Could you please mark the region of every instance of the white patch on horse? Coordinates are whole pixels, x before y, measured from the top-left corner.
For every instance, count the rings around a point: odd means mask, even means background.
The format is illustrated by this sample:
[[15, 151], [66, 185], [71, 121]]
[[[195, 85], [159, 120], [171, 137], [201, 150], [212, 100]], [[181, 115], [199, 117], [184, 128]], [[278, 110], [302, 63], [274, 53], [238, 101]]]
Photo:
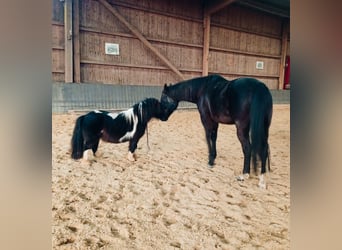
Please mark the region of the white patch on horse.
[[98, 110], [95, 110], [92, 112], [97, 113], [102, 113], [102, 112]]
[[243, 174], [242, 174], [236, 177], [237, 180], [240, 181], [244, 181], [245, 179], [249, 179], [249, 174], [247, 173]]
[[119, 142], [122, 142], [131, 139], [134, 135], [136, 131], [138, 123], [138, 118], [135, 114], [134, 116], [133, 108], [131, 108], [127, 110], [122, 112], [124, 115], [127, 121], [131, 123], [133, 122], [133, 127], [132, 131], [128, 131], [124, 136], [119, 139]]
[[118, 113], [108, 113], [107, 115], [111, 117], [113, 119], [115, 119], [118, 115]]
[[259, 181], [258, 186], [262, 189], [266, 189], [267, 187], [266, 182], [264, 178], [264, 174], [261, 174], [259, 177]]
[[89, 153], [92, 152], [91, 149], [86, 149], [88, 150], [85, 150], [83, 154], [84, 156], [83, 157], [85, 161], [87, 161], [91, 158], [90, 157]]
[[143, 115], [142, 102], [140, 102], [138, 108], [139, 112], [137, 113], [140, 113], [141, 117], [141, 121], [143, 119]]
[[135, 157], [134, 153], [131, 153], [129, 150], [127, 157], [128, 160], [133, 162], [134, 161], [136, 160]]

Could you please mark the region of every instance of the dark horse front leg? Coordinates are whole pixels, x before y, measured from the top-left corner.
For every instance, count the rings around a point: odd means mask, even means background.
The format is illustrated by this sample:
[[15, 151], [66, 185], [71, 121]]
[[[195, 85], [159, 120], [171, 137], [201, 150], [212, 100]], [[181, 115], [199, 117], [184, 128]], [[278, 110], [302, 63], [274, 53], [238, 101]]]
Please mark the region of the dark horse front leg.
[[209, 158], [208, 165], [211, 169], [213, 167], [215, 159], [217, 155], [216, 147], [217, 133], [218, 127], [218, 123], [211, 120], [211, 119], [201, 115], [201, 120], [205, 130], [206, 136], [207, 146], [208, 144]]

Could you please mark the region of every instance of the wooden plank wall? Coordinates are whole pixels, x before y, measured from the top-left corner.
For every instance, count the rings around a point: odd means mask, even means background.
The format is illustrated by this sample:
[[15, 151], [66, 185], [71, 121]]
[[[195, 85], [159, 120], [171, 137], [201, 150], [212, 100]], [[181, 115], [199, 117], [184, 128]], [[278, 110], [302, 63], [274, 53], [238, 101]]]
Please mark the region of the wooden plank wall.
[[64, 55], [64, 10], [63, 3], [58, 0], [53, 0], [52, 21], [52, 80], [55, 82], [64, 82], [65, 77], [64, 70], [64, 64], [65, 60]]
[[[236, 5], [232, 5], [223, 9], [212, 16], [209, 60], [209, 72], [221, 74], [229, 79], [242, 76], [253, 77], [259, 79], [267, 84], [272, 89], [277, 89], [278, 84], [281, 49], [282, 19], [268, 14]], [[256, 69], [256, 61], [264, 61], [264, 70]]]
[[[80, 40], [81, 82], [130, 85], [144, 85], [159, 86], [167, 83], [179, 81], [177, 75], [168, 68], [136, 38], [105, 8], [99, 2], [92, 0], [82, 0], [80, 4]], [[272, 89], [276, 89], [278, 85], [281, 47], [281, 33], [282, 19], [277, 17], [233, 4], [212, 15], [210, 38], [209, 65], [209, 74], [216, 73], [223, 75], [228, 79], [244, 76], [254, 77], [263, 81]], [[202, 72], [203, 16], [203, 10], [199, 1], [195, 0], [179, 1], [139, 0], [114, 0], [109, 2], [134, 26], [165, 56], [179, 69], [186, 78], [201, 76]], [[64, 81], [64, 45], [63, 4], [58, 0], [53, 0], [53, 24], [52, 72], [54, 81]], [[105, 42], [120, 44], [120, 55], [114, 56], [105, 54]], [[256, 61], [264, 61], [264, 70], [257, 70], [255, 66]]]

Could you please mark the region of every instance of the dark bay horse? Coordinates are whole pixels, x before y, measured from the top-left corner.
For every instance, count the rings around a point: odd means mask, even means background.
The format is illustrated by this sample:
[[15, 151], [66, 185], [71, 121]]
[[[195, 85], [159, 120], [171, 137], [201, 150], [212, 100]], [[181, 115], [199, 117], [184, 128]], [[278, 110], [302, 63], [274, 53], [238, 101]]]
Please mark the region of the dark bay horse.
[[[127, 110], [117, 113], [111, 113], [107, 111], [99, 110], [95, 110], [88, 113], [77, 118], [72, 137], [71, 144], [72, 151], [70, 156], [74, 159], [82, 159], [84, 151], [92, 150], [94, 157], [98, 147], [100, 139], [106, 142], [115, 143], [120, 143], [129, 141], [129, 148], [128, 159], [134, 161], [135, 159], [134, 154], [139, 140], [144, 135], [147, 124], [152, 118], [157, 118], [163, 121], [167, 120], [168, 116], [158, 99], [152, 98], [149, 98], [137, 103]], [[86, 158], [88, 152], [86, 152]]]
[[259, 186], [266, 188], [264, 177], [266, 170], [266, 161], [268, 157], [268, 169], [270, 166], [268, 136], [272, 117], [273, 107], [273, 103], [271, 93], [265, 84], [253, 78], [241, 78], [229, 81], [219, 75], [210, 75], [208, 76], [195, 78], [177, 83], [173, 85], [165, 85], [161, 97], [161, 102], [167, 109], [166, 113], [169, 115], [178, 107], [178, 101], [188, 101], [196, 104], [200, 114], [201, 121], [204, 126], [209, 153], [209, 167], [212, 167], [217, 154], [216, 147], [217, 132], [219, 123], [228, 124], [235, 124], [238, 138], [242, 146], [244, 157], [243, 171], [237, 180], [242, 180], [249, 177], [250, 171], [250, 162], [252, 157], [255, 173], [257, 168], [257, 156], [261, 161], [261, 173]]

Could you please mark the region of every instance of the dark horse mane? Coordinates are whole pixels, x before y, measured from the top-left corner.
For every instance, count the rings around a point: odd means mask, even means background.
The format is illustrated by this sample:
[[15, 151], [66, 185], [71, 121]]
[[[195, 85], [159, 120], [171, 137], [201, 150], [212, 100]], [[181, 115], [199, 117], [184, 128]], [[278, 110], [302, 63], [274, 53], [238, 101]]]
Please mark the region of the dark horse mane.
[[182, 101], [186, 101], [194, 103], [197, 103], [199, 98], [202, 96], [208, 86], [209, 86], [214, 82], [221, 87], [225, 91], [229, 84], [233, 82], [238, 79], [230, 81], [217, 74], [213, 74], [208, 76], [192, 78], [192, 79], [181, 81], [174, 84], [164, 85], [164, 91], [168, 91], [174, 98], [174, 102]]
[[[183, 99], [185, 99], [190, 102], [196, 102], [198, 98], [199, 89], [203, 88], [209, 82], [213, 80], [215, 81], [218, 80], [223, 80], [228, 82], [227, 80], [218, 75], [210, 75], [207, 77], [199, 77], [186, 80], [173, 84], [169, 85], [165, 84], [164, 88], [167, 88], [174, 96], [176, 100]], [[168, 88], [171, 87], [173, 88]]]
[[95, 156], [100, 139], [107, 142], [114, 143], [120, 143], [129, 141], [129, 151], [132, 157], [135, 150], [136, 150], [138, 141], [144, 134], [148, 123], [152, 118], [156, 118], [166, 122], [168, 117], [165, 113], [159, 100], [152, 98], [146, 98], [127, 109], [118, 113], [112, 113], [108, 111], [100, 110], [95, 110], [88, 113], [77, 118], [72, 137], [71, 144], [72, 151], [71, 156], [74, 159], [79, 159], [83, 157], [83, 152], [91, 148]]

